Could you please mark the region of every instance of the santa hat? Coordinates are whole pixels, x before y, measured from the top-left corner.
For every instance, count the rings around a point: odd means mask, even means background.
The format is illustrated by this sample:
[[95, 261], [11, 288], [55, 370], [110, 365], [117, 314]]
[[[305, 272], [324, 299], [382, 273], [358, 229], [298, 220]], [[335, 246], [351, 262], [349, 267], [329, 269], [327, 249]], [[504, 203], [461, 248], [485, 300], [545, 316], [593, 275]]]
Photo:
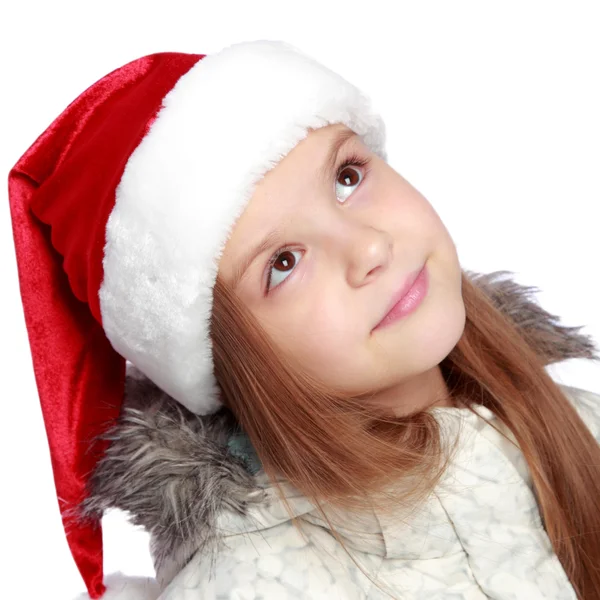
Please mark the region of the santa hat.
[[308, 130], [340, 122], [356, 132], [370, 149], [385, 159], [385, 127], [360, 89], [288, 43], [262, 40], [235, 44], [212, 55], [165, 52], [144, 56], [115, 69], [85, 90], [45, 130], [9, 172], [9, 195], [21, 293], [36, 379], [49, 445], [58, 499], [69, 546], [92, 599], [104, 594], [101, 523], [82, 523], [72, 516], [74, 508], [85, 498], [88, 479], [106, 446], [96, 439], [118, 418], [123, 398], [126, 360], [132, 363], [162, 389], [195, 414], [210, 414], [220, 407], [209, 333], [213, 287], [222, 250], [256, 183], [308, 134]]

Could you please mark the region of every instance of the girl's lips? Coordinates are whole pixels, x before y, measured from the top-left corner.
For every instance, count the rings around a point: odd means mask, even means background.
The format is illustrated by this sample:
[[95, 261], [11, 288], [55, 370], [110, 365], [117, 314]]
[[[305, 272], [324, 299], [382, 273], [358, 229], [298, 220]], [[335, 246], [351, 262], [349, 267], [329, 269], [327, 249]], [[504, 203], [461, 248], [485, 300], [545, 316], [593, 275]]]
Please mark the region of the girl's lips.
[[420, 269], [412, 273], [397, 293], [392, 298], [391, 305], [382, 320], [378, 323], [374, 329], [378, 329], [399, 319], [413, 312], [420, 304], [426, 295], [428, 290], [428, 275], [426, 265]]

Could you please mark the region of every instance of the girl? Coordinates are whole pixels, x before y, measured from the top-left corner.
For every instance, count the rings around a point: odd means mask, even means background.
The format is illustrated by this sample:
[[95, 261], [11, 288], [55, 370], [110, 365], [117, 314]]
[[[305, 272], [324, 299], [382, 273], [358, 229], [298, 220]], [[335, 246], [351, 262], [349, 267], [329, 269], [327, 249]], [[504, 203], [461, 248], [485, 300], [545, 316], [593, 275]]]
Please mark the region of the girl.
[[[23, 303], [67, 539], [91, 598], [148, 598], [166, 600], [266, 598], [422, 599], [599, 598], [600, 590], [600, 395], [553, 382], [543, 367], [567, 358], [599, 359], [593, 342], [538, 306], [523, 287], [497, 273], [482, 275], [461, 269], [452, 238], [426, 199], [387, 163], [384, 125], [368, 98], [353, 85], [288, 43], [257, 41], [233, 45], [212, 56], [166, 52], [142, 57], [108, 74], [77, 97], [24, 154], [9, 174], [10, 199]], [[100, 518], [110, 507], [124, 510], [150, 533], [157, 580], [103, 578]]]

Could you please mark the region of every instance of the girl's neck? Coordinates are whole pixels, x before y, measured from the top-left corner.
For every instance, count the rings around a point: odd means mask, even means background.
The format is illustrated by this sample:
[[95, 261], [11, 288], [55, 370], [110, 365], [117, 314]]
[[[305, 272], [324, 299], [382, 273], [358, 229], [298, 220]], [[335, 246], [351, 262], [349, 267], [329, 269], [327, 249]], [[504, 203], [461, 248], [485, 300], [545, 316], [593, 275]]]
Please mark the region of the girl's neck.
[[403, 416], [432, 406], [451, 407], [455, 406], [447, 385], [443, 377], [440, 367], [436, 365], [435, 367], [410, 379], [390, 388], [383, 390], [371, 399], [380, 407], [396, 416]]

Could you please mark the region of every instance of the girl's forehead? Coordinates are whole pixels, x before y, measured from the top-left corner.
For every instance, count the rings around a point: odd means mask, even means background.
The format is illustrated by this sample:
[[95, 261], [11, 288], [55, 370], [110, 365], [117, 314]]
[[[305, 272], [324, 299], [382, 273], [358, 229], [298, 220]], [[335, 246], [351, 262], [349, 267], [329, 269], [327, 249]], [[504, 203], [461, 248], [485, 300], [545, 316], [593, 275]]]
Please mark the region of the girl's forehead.
[[271, 207], [270, 201], [276, 193], [275, 200], [279, 203], [294, 199], [305, 194], [309, 191], [314, 192], [323, 189], [330, 180], [337, 158], [344, 147], [348, 147], [360, 142], [360, 137], [353, 131], [345, 126], [335, 125], [321, 128], [310, 133], [306, 138], [302, 140], [284, 157], [258, 182], [245, 209], [257, 208], [263, 199], [267, 207]]

